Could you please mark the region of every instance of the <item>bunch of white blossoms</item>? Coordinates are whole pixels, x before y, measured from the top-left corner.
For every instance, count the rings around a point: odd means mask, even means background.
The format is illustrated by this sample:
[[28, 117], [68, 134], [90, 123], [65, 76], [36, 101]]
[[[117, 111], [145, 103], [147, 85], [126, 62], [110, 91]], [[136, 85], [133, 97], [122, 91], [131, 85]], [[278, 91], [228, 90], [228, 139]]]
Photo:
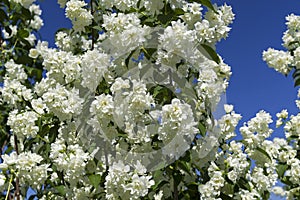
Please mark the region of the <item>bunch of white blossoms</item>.
[[38, 30], [44, 25], [43, 22], [43, 21], [40, 16], [41, 16], [42, 12], [39, 6], [34, 4], [33, 4], [29, 7], [30, 13], [34, 15], [34, 19], [30, 21], [30, 27], [36, 30]]
[[[89, 159], [91, 159], [89, 153], [85, 153], [83, 148], [77, 144], [71, 145], [66, 146], [64, 138], [60, 138], [55, 141], [56, 142], [51, 144], [51, 149], [49, 158], [52, 160], [55, 166], [59, 172], [64, 172], [64, 179], [70, 183], [71, 187], [76, 187], [77, 184], [83, 182], [82, 178], [86, 173], [85, 168]], [[55, 177], [55, 173], [53, 176], [52, 174], [52, 181], [59, 181], [58, 177]]]
[[269, 128], [269, 124], [273, 122], [273, 121], [270, 114], [265, 112], [266, 111], [260, 111], [260, 112], [256, 114], [256, 116], [246, 123], [240, 128], [240, 131], [248, 148], [246, 150], [250, 155], [252, 151], [252, 150], [260, 146], [265, 139], [269, 138], [273, 130]]
[[293, 62], [293, 56], [289, 53], [291, 52], [287, 52], [280, 50], [276, 50], [272, 48], [267, 49], [269, 50], [263, 52], [263, 60], [266, 61], [269, 66], [273, 68], [277, 71], [281, 73], [286, 75], [287, 74], [290, 72], [290, 66]]
[[209, 167], [208, 170], [208, 174], [210, 178], [210, 180], [206, 183], [202, 185], [199, 185], [199, 191], [201, 194], [201, 199], [205, 200], [208, 199], [216, 199], [216, 197], [220, 195], [221, 191], [220, 191], [223, 186], [224, 186], [225, 182], [225, 180], [223, 176], [224, 171], [219, 168], [214, 162], [212, 162]]
[[283, 40], [283, 46], [289, 51], [278, 50], [271, 48], [263, 52], [263, 60], [266, 61], [269, 66], [273, 68], [277, 71], [285, 75], [287, 75], [292, 69], [294, 66], [296, 69], [300, 69], [300, 50], [299, 46], [300, 40], [300, 36], [299, 32], [300, 28], [300, 16], [297, 16], [293, 14], [290, 15], [286, 17], [287, 23], [286, 21], [287, 29], [282, 38]]
[[36, 126], [36, 120], [37, 122], [39, 116], [36, 112], [32, 111], [21, 111], [19, 114], [18, 110], [13, 110], [13, 111], [9, 113], [9, 115], [7, 123], [10, 127], [12, 132], [17, 136], [19, 140], [24, 141], [24, 139], [34, 137], [36, 136], [39, 130], [39, 128], [40, 127]]
[[25, 86], [24, 84], [27, 78], [27, 74], [25, 73], [24, 68], [20, 65], [17, 64], [12, 60], [7, 61], [4, 66], [6, 67], [7, 71], [7, 73], [3, 79], [4, 79], [3, 83], [4, 87], [0, 87], [0, 91], [2, 95], [1, 98], [1, 102], [3, 103], [7, 103], [12, 107], [16, 107], [18, 103], [22, 102], [23, 100], [24, 99], [28, 101], [32, 99], [32, 91]]
[[106, 177], [105, 187], [106, 197], [108, 199], [131, 199], [129, 200], [139, 199], [147, 194], [150, 187], [154, 185], [154, 181], [152, 180], [152, 176], [146, 174], [147, 170], [139, 161], [133, 165], [134, 169], [132, 172], [129, 165], [125, 165], [122, 161], [118, 161], [111, 166], [108, 173]]
[[151, 33], [151, 28], [145, 25], [141, 25], [141, 21], [138, 17], [138, 14], [134, 13], [125, 14], [123, 13], [112, 13], [103, 15], [103, 22], [102, 26], [106, 31], [105, 36], [106, 34], [106, 39], [105, 43], [107, 43], [103, 48], [110, 51], [114, 59], [116, 59], [133, 50], [140, 46], [142, 46], [145, 41], [146, 43], [146, 39]]
[[0, 164], [0, 169], [3, 171], [9, 171], [8, 179], [13, 178], [10, 176], [14, 176], [20, 178], [20, 184], [22, 185], [26, 185], [31, 187], [34, 189], [41, 189], [42, 186], [48, 177], [48, 175], [49, 171], [53, 171], [49, 168], [50, 164], [41, 164], [43, 160], [43, 157], [35, 153], [32, 153], [28, 151], [26, 152], [22, 152], [18, 156], [16, 152], [13, 152], [9, 155], [2, 155], [3, 163]]
[[66, 15], [72, 22], [74, 31], [78, 32], [82, 32], [86, 26], [89, 26], [92, 22], [93, 16], [88, 10], [84, 8], [88, 4], [83, 1], [79, 0], [71, 0], [66, 3]]

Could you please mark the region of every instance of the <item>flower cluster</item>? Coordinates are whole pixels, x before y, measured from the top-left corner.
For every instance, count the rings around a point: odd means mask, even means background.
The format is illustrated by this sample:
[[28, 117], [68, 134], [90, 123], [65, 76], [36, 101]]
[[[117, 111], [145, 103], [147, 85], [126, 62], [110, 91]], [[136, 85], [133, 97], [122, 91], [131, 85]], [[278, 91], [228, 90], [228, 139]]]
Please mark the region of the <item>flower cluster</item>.
[[269, 66], [273, 68], [277, 71], [285, 75], [289, 74], [289, 73], [293, 68], [298, 69], [300, 69], [300, 51], [299, 44], [300, 38], [299, 33], [300, 27], [299, 22], [300, 17], [295, 15], [296, 14], [291, 14], [286, 17], [287, 23], [286, 21], [287, 29], [282, 38], [283, 42], [283, 46], [289, 51], [278, 50], [271, 48], [263, 52], [263, 59]]
[[41, 189], [42, 185], [48, 177], [48, 173], [52, 170], [49, 168], [50, 164], [42, 164], [43, 159], [40, 155], [33, 153], [29, 152], [25, 152], [21, 153], [18, 156], [16, 152], [13, 152], [9, 155], [3, 155], [2, 157], [4, 161], [4, 162], [0, 164], [0, 169], [3, 170], [9, 170], [10, 172], [11, 173], [7, 176], [15, 176], [20, 178], [21, 185], [27, 185], [35, 189]]
[[66, 16], [70, 19], [71, 19], [73, 25], [73, 29], [78, 32], [80, 32], [84, 31], [84, 28], [92, 23], [93, 16], [92, 15], [89, 11], [84, 8], [87, 4], [83, 1], [79, 0], [71, 0], [66, 3]]
[[250, 153], [252, 148], [255, 149], [255, 148], [260, 146], [263, 141], [267, 138], [269, 138], [273, 130], [269, 128], [269, 124], [273, 122], [273, 121], [270, 114], [265, 112], [266, 111], [261, 111], [255, 115], [257, 116], [251, 119], [251, 120], [244, 124], [244, 126], [240, 128], [240, 131], [243, 137], [249, 148]]
[[18, 136], [18, 139], [22, 141], [26, 138], [28, 138], [35, 137], [37, 134], [39, 130], [39, 127], [35, 125], [37, 120], [38, 120], [38, 114], [33, 111], [23, 111], [19, 113], [18, 110], [14, 110], [10, 112], [9, 115], [7, 123], [10, 127], [13, 134]]
[[138, 199], [143, 196], [147, 195], [149, 188], [154, 185], [154, 181], [152, 179], [151, 175], [147, 175], [146, 171], [147, 171], [145, 167], [138, 161], [133, 165], [134, 171], [130, 170], [130, 166], [123, 163], [120, 161], [116, 163], [113, 163], [106, 178], [105, 186], [106, 196], [107, 199], [116, 199], [120, 198], [133, 200], [134, 199]]
[[121, 13], [112, 13], [110, 14], [103, 15], [103, 22], [102, 27], [106, 30], [106, 34], [108, 45], [105, 47], [110, 49], [111, 53], [114, 53], [114, 58], [117, 58], [134, 49], [142, 45], [146, 41], [146, 37], [151, 33], [149, 27], [141, 24], [141, 22], [136, 13], [131, 13], [127, 14]]
[[25, 73], [24, 68], [20, 65], [16, 64], [13, 60], [10, 60], [4, 64], [7, 70], [7, 73], [4, 78], [3, 85], [6, 87], [0, 88], [1, 96], [1, 102], [3, 103], [7, 103], [11, 106], [13, 107], [17, 106], [17, 103], [23, 101], [23, 99], [27, 100], [27, 101], [32, 99], [32, 91], [25, 86], [24, 83], [27, 78], [27, 74]]

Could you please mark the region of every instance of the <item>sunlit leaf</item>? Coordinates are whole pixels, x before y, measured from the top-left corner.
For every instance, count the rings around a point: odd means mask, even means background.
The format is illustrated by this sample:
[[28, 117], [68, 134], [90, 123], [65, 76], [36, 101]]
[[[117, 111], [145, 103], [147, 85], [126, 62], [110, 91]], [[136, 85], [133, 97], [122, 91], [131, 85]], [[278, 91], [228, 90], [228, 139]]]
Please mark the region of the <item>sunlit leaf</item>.
[[91, 185], [93, 185], [96, 189], [98, 187], [101, 181], [101, 175], [97, 174], [93, 174], [88, 177], [90, 181]]

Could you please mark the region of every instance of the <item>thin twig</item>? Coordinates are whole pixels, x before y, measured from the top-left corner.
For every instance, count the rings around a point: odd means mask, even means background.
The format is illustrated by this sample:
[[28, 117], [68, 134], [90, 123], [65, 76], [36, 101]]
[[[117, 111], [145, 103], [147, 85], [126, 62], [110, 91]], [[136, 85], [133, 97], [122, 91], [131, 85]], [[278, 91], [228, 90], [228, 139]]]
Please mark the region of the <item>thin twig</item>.
[[[91, 31], [92, 37], [92, 45], [91, 50], [95, 49], [94, 48], [95, 39], [94, 36], [95, 32], [94, 34], [94, 28], [92, 27], [92, 33]], [[90, 1], [91, 5], [91, 13], [93, 17], [94, 13], [93, 0]], [[94, 21], [95, 23], [94, 19], [92, 19], [93, 23], [92, 21], [92, 25], [93, 27], [94, 25]]]

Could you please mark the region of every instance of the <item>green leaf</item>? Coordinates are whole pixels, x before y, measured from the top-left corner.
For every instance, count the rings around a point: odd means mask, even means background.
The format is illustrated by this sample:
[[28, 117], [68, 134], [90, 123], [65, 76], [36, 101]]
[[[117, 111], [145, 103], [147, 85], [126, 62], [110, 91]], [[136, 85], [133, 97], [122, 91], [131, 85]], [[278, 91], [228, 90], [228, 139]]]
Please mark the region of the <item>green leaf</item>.
[[206, 132], [206, 128], [204, 124], [200, 122], [199, 121], [198, 127], [200, 131], [201, 136], [205, 136]]
[[101, 181], [101, 175], [97, 174], [93, 174], [88, 177], [90, 181], [91, 185], [93, 185], [96, 189], [98, 187]]
[[221, 193], [219, 197], [220, 198], [223, 200], [232, 200], [232, 197], [229, 196], [223, 193]]
[[178, 186], [183, 179], [183, 175], [178, 171], [175, 171], [173, 174], [173, 178], [175, 182], [176, 186], [177, 184]]
[[28, 31], [24, 29], [20, 29], [17, 33], [17, 36], [23, 38], [27, 38], [29, 36], [29, 32]]
[[257, 150], [266, 156], [267, 156], [270, 161], [272, 161], [272, 159], [268, 153], [263, 149], [259, 147], [258, 146]]
[[59, 194], [61, 194], [63, 196], [66, 194], [65, 187], [64, 185], [57, 185], [59, 186], [55, 186], [55, 188]]
[[215, 12], [216, 12], [210, 0], [199, 0], [195, 2], [198, 2], [207, 7]]
[[93, 29], [100, 31], [104, 31], [103, 30], [100, 26], [93, 26]]
[[183, 161], [179, 160], [178, 165], [179, 169], [180, 168], [188, 174], [190, 174], [191, 168], [190, 163]]
[[293, 183], [288, 179], [291, 178], [286, 176], [282, 178], [281, 181], [283, 183], [289, 185], [293, 185]]
[[156, 51], [156, 49], [154, 48], [143, 48], [142, 51], [144, 52], [145, 56], [149, 61], [151, 57]]
[[204, 44], [202, 44], [200, 45], [204, 48], [211, 58], [213, 60], [217, 63], [219, 64], [220, 63], [220, 59], [218, 55], [214, 49], [208, 45]]
[[[26, 55], [21, 55], [23, 56], [18, 56], [15, 62], [18, 64], [29, 65], [31, 66], [33, 62], [32, 58], [30, 58], [30, 57]], [[30, 73], [32, 73], [33, 68], [31, 67], [26, 67], [27, 71], [28, 70], [30, 69]]]
[[6, 21], [8, 18], [5, 11], [1, 9], [0, 10], [0, 22], [2, 22], [3, 20], [3, 23], [5, 19]]
[[177, 8], [174, 10], [175, 14], [179, 15], [183, 15], [185, 13], [183, 9], [179, 8]]
[[280, 179], [281, 178], [284, 176], [284, 174], [286, 171], [288, 167], [288, 165], [286, 164], [278, 164], [277, 167], [277, 173]]
[[13, 150], [15, 149], [11, 146], [7, 147], [4, 153], [4, 154], [8, 154], [12, 152], [12, 150]]
[[89, 160], [86, 166], [86, 169], [88, 173], [94, 173], [95, 172], [97, 167], [95, 161], [94, 160], [90, 160], [90, 162]]
[[242, 177], [237, 181], [237, 184], [239, 187], [240, 188], [251, 191], [251, 188], [249, 184], [248, 180]]
[[294, 87], [299, 86], [300, 86], [300, 69], [295, 69], [294, 73], [293, 74], [294, 83]]
[[27, 10], [26, 8], [22, 7], [21, 11], [22, 15], [23, 18], [27, 20], [31, 19], [31, 13], [28, 8]]
[[[234, 192], [234, 184], [231, 184], [233, 182], [230, 180], [226, 177], [226, 179], [225, 179], [227, 182], [226, 184], [226, 181], [222, 189], [222, 193], [228, 195], [235, 193]], [[231, 183], [228, 183], [228, 180], [231, 182]]]

